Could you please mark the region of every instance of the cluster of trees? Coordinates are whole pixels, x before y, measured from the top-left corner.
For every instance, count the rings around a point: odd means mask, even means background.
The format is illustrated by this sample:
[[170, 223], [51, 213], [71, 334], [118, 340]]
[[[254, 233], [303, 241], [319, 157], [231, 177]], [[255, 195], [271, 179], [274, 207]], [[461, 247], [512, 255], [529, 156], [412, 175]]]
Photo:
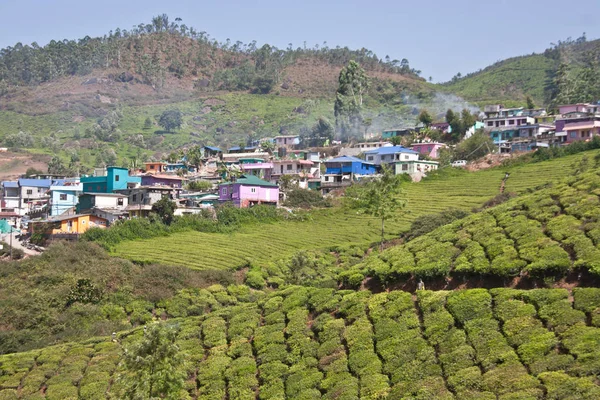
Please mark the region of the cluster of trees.
[[[150, 23], [137, 25], [128, 30], [118, 28], [101, 37], [92, 38], [88, 36], [78, 40], [53, 40], [45, 46], [40, 46], [36, 43], [29, 45], [18, 43], [0, 50], [0, 94], [7, 90], [7, 85], [34, 84], [47, 81], [63, 76], [85, 75], [91, 73], [93, 69], [120, 68], [126, 69], [128, 65], [135, 65], [135, 71], [141, 75], [145, 83], [157, 88], [163, 85], [167, 71], [179, 78], [189, 74], [200, 75], [211, 75], [214, 70], [225, 69], [215, 76], [215, 81], [234, 90], [246, 89], [249, 84], [258, 92], [268, 92], [277, 81], [281, 66], [292, 64], [299, 58], [312, 58], [331, 65], [345, 65], [351, 60], [356, 60], [371, 70], [417, 76], [421, 72], [411, 68], [408, 59], [396, 60], [386, 56], [384, 60], [368, 49], [352, 50], [346, 47], [329, 48], [326, 43], [309, 48], [305, 46], [294, 48], [291, 42], [285, 50], [266, 44], [258, 49], [256, 41], [245, 44], [239, 41], [233, 43], [228, 39], [224, 42], [219, 42], [203, 31], [199, 31], [182, 23], [181, 17], [172, 22], [165, 13], [153, 18]], [[164, 43], [167, 38], [180, 38], [186, 41], [186, 51], [181, 52], [180, 47]]]
[[596, 102], [600, 97], [600, 50], [587, 52], [584, 56], [583, 61], [580, 65], [569, 64], [565, 62], [561, 62], [556, 70], [553, 81], [551, 83], [551, 97], [553, 106], [557, 106], [561, 104], [570, 104], [582, 102]]
[[325, 117], [321, 116], [311, 128], [302, 130], [300, 134], [300, 138], [302, 146], [307, 147], [319, 147], [323, 145], [328, 142], [330, 143], [333, 139], [335, 134], [335, 128], [333, 124]]
[[362, 131], [363, 117], [362, 113], [363, 103], [363, 95], [366, 95], [369, 85], [369, 79], [364, 70], [356, 61], [352, 60], [340, 72], [338, 80], [338, 88], [336, 92], [336, 97], [334, 105], [334, 113], [336, 120], [336, 129], [339, 136], [344, 140], [346, 140], [353, 136], [360, 135]]
[[451, 129], [451, 134], [452, 140], [456, 142], [460, 141], [465, 134], [467, 130], [473, 126], [477, 120], [477, 115], [472, 114], [468, 109], [463, 109], [460, 114], [456, 113], [452, 110], [448, 109], [445, 116], [445, 121], [450, 125]]

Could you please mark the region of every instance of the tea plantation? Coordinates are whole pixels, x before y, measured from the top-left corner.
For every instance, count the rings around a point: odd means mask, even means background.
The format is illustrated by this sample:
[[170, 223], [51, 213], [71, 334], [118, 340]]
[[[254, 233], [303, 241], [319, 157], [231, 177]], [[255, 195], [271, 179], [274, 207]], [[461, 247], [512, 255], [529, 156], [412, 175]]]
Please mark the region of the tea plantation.
[[367, 276], [376, 276], [383, 282], [407, 278], [411, 276], [422, 279], [452, 276], [458, 277], [493, 276], [506, 278], [521, 275], [536, 277], [562, 276], [573, 271], [584, 272], [596, 277], [600, 276], [600, 178], [597, 170], [570, 178], [565, 182], [521, 196], [491, 209], [472, 215], [417, 238], [403, 245], [393, 247], [378, 255], [369, 257], [339, 275], [341, 280], [352, 286], [359, 284]]
[[[373, 294], [369, 292], [311, 288], [293, 286], [269, 293], [213, 286], [208, 289], [189, 293], [186, 301], [165, 305], [166, 316], [186, 312], [199, 316], [169, 320], [181, 328], [177, 343], [185, 356], [186, 385], [179, 398], [188, 399], [455, 399], [600, 399], [600, 388], [595, 381], [600, 369], [600, 288], [575, 288], [572, 294], [564, 289], [539, 289], [527, 291], [508, 289], [478, 289], [448, 292], [419, 291], [414, 295], [400, 291]], [[142, 329], [119, 333], [114, 340], [99, 338], [26, 352], [0, 356], [0, 399], [95, 399], [120, 398], [119, 361], [124, 347], [141, 335]]]
[[[114, 250], [114, 255], [136, 261], [161, 263], [167, 265], [181, 265], [196, 269], [235, 269], [250, 262], [261, 263], [288, 257], [299, 250], [321, 248], [342, 244], [367, 244], [378, 240], [380, 229], [380, 221], [366, 216], [361, 216], [340, 210], [314, 211], [309, 222], [288, 221], [241, 228], [238, 232], [226, 234], [192, 232], [176, 233], [167, 237], [121, 242]], [[407, 207], [399, 214], [397, 219], [386, 224], [390, 238], [408, 229], [410, 222], [420, 215], [441, 211], [451, 207], [467, 210], [481, 206], [484, 202], [497, 195], [506, 172], [510, 174], [505, 187], [506, 192], [520, 193], [551, 182], [555, 182], [570, 176], [582, 167], [591, 165], [598, 150], [547, 161], [503, 168], [497, 168], [471, 173], [460, 170], [449, 170], [439, 176], [416, 183], [407, 184], [405, 192]]]

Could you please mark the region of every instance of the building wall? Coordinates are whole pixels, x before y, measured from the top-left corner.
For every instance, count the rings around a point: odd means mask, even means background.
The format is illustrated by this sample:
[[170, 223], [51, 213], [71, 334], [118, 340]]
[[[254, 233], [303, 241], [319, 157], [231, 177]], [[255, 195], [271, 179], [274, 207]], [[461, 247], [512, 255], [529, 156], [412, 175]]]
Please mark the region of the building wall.
[[162, 178], [154, 176], [141, 176], [141, 185], [146, 186], [151, 186], [156, 185], [167, 186], [177, 188], [182, 188], [182, 180], [168, 179]]
[[[58, 190], [52, 190], [51, 194], [51, 198], [50, 215], [54, 216], [63, 214], [65, 212], [78, 204], [78, 191]], [[65, 200], [61, 200], [61, 195], [67, 196]]]

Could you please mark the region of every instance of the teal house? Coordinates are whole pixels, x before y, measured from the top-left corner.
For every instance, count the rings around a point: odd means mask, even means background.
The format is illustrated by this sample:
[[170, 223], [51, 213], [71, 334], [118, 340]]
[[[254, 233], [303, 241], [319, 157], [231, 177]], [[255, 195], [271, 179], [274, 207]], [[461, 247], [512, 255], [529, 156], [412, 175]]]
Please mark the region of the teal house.
[[80, 180], [83, 186], [83, 192], [102, 193], [112, 193], [116, 191], [128, 189], [129, 187], [141, 184], [141, 177], [137, 176], [130, 176], [127, 168], [113, 167], [108, 167], [105, 175], [101, 176], [82, 177]]

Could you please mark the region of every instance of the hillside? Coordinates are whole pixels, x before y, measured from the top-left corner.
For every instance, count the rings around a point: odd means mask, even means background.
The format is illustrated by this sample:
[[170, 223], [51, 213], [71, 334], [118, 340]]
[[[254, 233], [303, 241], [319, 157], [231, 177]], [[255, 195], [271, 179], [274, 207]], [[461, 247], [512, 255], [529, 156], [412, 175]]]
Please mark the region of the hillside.
[[[597, 399], [600, 395], [600, 388], [594, 381], [598, 368], [600, 329], [595, 316], [600, 307], [600, 289], [575, 289], [572, 296], [565, 289], [542, 289], [527, 291], [504, 289], [441, 292], [421, 291], [415, 296], [399, 291], [376, 294], [292, 286], [269, 294], [257, 292], [242, 296], [218, 286], [192, 299], [213, 304], [203, 316], [171, 321], [182, 329], [177, 342], [186, 359], [183, 369], [187, 378], [185, 388], [177, 397], [183, 399], [321, 399], [494, 399]], [[142, 329], [121, 333], [113, 340], [99, 338], [0, 357], [0, 399], [93, 399], [118, 398], [121, 389], [119, 360], [123, 350], [142, 334]], [[222, 305], [218, 298], [229, 297], [234, 305]]]
[[586, 63], [586, 58], [592, 55], [597, 60], [600, 49], [600, 40], [586, 41], [584, 37], [574, 40], [567, 40], [547, 49], [544, 53], [515, 57], [500, 61], [479, 71], [467, 74], [461, 77], [455, 77], [449, 82], [442, 85], [445, 89], [479, 105], [501, 103], [508, 107], [521, 107], [526, 105], [525, 99], [529, 95], [537, 106], [549, 105], [556, 96], [557, 87], [556, 83], [558, 66], [562, 63], [568, 64], [575, 74]]
[[[166, 237], [121, 242], [113, 248], [115, 255], [136, 261], [187, 266], [196, 269], [228, 269], [241, 267], [249, 263], [258, 264], [276, 260], [302, 250], [354, 244], [363, 247], [377, 240], [381, 222], [369, 217], [353, 215], [345, 211], [335, 209], [328, 211], [313, 211], [307, 222], [285, 221], [242, 228], [235, 232], [226, 234], [195, 232], [176, 233]], [[418, 183], [408, 183], [405, 192], [408, 207], [399, 214], [397, 220], [387, 222], [389, 238], [393, 238], [409, 228], [410, 222], [419, 216], [454, 208], [470, 211], [500, 193], [500, 186], [506, 172], [511, 173], [505, 187], [508, 192], [522, 193], [533, 188], [568, 177], [579, 168], [582, 158], [588, 160], [596, 155], [595, 151], [548, 161], [503, 168], [503, 167], [475, 172], [451, 169], [439, 178], [433, 177]]]

